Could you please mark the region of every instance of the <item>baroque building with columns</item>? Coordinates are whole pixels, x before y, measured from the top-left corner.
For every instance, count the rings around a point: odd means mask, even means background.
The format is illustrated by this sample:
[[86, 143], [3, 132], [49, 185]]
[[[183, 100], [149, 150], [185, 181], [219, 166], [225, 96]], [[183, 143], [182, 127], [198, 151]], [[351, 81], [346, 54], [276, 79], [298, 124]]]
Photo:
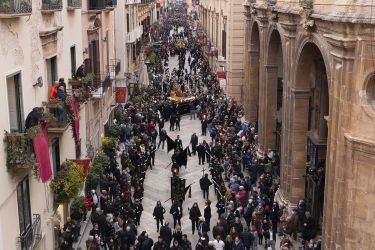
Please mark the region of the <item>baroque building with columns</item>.
[[260, 151], [275, 149], [280, 156], [280, 187], [277, 196], [279, 202], [293, 209], [298, 203], [303, 198], [316, 221], [322, 225], [323, 249], [373, 249], [374, 243], [375, 214], [373, 210], [375, 203], [375, 81], [374, 39], [375, 29], [372, 10], [375, 6], [367, 1], [299, 0], [249, 0], [244, 4], [246, 20], [245, 24], [244, 83], [246, 116], [249, 121], [258, 121]]

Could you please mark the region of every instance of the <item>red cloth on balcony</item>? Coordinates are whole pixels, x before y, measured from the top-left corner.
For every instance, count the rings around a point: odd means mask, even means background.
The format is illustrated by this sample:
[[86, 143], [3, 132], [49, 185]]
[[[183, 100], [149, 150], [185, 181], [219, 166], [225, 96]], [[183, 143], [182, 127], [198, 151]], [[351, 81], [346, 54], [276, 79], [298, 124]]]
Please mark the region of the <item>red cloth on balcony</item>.
[[41, 132], [41, 133], [34, 138], [33, 141], [34, 150], [39, 166], [39, 174], [40, 178], [43, 183], [49, 181], [52, 176], [52, 172], [49, 154], [48, 142], [47, 137], [46, 129], [45, 125], [40, 124]]
[[73, 134], [74, 132], [75, 143], [78, 144], [79, 140], [79, 124], [78, 107], [77, 103], [74, 99], [70, 104], [70, 108], [72, 113], [73, 113], [74, 119], [74, 129]]

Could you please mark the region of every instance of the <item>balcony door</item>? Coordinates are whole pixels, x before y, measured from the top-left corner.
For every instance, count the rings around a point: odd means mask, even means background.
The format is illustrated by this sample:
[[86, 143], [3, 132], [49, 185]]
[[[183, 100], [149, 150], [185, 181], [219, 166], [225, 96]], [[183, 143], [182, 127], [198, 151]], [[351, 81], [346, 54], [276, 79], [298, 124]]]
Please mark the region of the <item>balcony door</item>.
[[13, 132], [22, 132], [24, 128], [23, 102], [22, 89], [21, 76], [20, 72], [19, 74], [17, 74], [7, 78], [7, 83], [8, 105], [8, 110], [9, 116], [10, 130]]

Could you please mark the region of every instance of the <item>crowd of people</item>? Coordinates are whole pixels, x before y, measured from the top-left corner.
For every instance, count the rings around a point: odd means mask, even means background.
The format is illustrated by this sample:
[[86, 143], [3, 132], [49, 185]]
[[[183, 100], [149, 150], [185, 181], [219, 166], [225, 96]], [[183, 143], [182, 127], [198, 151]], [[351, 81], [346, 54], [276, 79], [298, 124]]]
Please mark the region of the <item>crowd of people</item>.
[[[126, 249], [161, 249], [186, 250], [194, 248], [198, 250], [256, 250], [262, 245], [265, 249], [275, 249], [277, 243], [284, 250], [297, 247], [290, 236], [281, 237], [281, 242], [277, 242], [278, 236], [288, 234], [295, 237], [300, 233], [304, 241], [303, 250], [321, 249], [314, 243], [316, 225], [302, 200], [291, 214], [275, 201], [275, 193], [279, 186], [276, 178], [279, 172], [279, 159], [277, 154], [270, 149], [263, 155], [259, 155], [257, 136], [257, 123], [249, 124], [243, 119], [244, 111], [236, 101], [226, 96], [221, 89], [215, 74], [211, 70], [200, 39], [202, 35], [190, 20], [186, 4], [174, 4], [172, 13], [168, 11], [161, 26], [153, 30], [152, 37], [161, 44], [156, 51], [157, 61], [148, 68], [154, 77], [149, 87], [135, 94], [141, 95], [143, 101], [136, 103], [130, 101], [117, 109], [116, 121], [121, 128], [119, 140], [123, 146], [119, 164], [117, 160], [118, 152], [117, 147], [108, 153], [108, 167], [100, 182], [100, 195], [94, 189], [87, 201], [92, 205], [91, 219], [93, 227], [85, 244], [88, 250], [105, 249], [121, 250]], [[174, 200], [169, 212], [173, 218], [173, 228], [163, 219], [167, 210], [158, 200], [153, 212], [159, 239], [151, 239], [146, 231], [137, 232], [143, 210], [142, 201], [144, 193], [143, 185], [147, 170], [152, 168], [155, 163], [155, 151], [164, 147], [168, 131], [163, 127], [166, 121], [170, 122], [170, 131], [180, 128], [182, 109], [180, 105], [166, 99], [170, 94], [178, 92], [183, 96], [195, 96], [197, 100], [188, 105], [191, 120], [198, 118], [201, 122], [201, 136], [209, 135], [212, 140], [199, 142], [199, 136], [195, 133], [191, 136], [190, 145], [193, 157], [198, 157], [199, 164], [208, 166], [209, 172], [205, 173], [199, 182], [205, 201], [205, 207], [201, 210], [196, 202], [189, 210], [192, 238], [196, 233], [200, 236], [198, 242], [194, 247], [186, 234], [181, 231], [182, 203]], [[177, 69], [169, 70], [169, 59], [172, 55], [178, 57], [179, 65]], [[211, 206], [209, 187], [213, 187], [218, 202]], [[182, 141], [178, 138], [176, 142], [175, 155], [183, 150]], [[60, 249], [71, 249], [65, 245]], [[217, 215], [211, 211], [213, 206]], [[68, 225], [64, 230], [71, 230]]]

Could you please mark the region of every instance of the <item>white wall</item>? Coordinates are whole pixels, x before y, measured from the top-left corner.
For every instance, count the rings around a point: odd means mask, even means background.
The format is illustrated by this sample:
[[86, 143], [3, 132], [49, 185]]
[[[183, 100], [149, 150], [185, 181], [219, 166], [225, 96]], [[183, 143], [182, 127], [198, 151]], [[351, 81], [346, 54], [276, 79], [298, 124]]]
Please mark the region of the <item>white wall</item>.
[[[43, 101], [47, 101], [48, 95], [47, 68], [38, 31], [55, 26], [64, 26], [63, 30], [58, 33], [57, 53], [58, 77], [64, 77], [66, 82], [71, 75], [70, 56], [70, 49], [71, 45], [76, 45], [76, 60], [77, 68], [82, 62], [82, 45], [81, 10], [67, 11], [66, 7], [67, 1], [63, 1], [63, 11], [47, 14], [40, 13], [41, 0], [33, 1], [33, 12], [31, 16], [22, 17], [11, 19], [0, 19], [0, 31], [1, 35], [0, 50], [0, 106], [2, 110], [0, 117], [0, 181], [1, 185], [0, 194], [0, 249], [12, 250], [17, 248], [17, 239], [19, 235], [18, 212], [16, 186], [22, 177], [13, 178], [6, 170], [6, 158], [3, 140], [4, 136], [3, 130], [9, 130], [9, 124], [6, 76], [21, 71], [22, 81], [24, 117], [35, 107], [40, 106]], [[31, 214], [41, 214], [42, 222], [42, 229], [45, 236], [45, 249], [53, 249], [53, 235], [51, 217], [53, 213], [53, 197], [50, 191], [48, 183], [44, 184], [34, 179], [31, 169], [27, 174], [29, 173], [31, 202]], [[72, 137], [72, 132], [69, 127], [60, 139], [60, 146], [61, 160], [74, 159], [75, 155], [74, 141]], [[82, 156], [85, 156], [85, 116], [81, 115]], [[42, 88], [32, 86], [39, 76], [43, 77], [44, 84]]]

